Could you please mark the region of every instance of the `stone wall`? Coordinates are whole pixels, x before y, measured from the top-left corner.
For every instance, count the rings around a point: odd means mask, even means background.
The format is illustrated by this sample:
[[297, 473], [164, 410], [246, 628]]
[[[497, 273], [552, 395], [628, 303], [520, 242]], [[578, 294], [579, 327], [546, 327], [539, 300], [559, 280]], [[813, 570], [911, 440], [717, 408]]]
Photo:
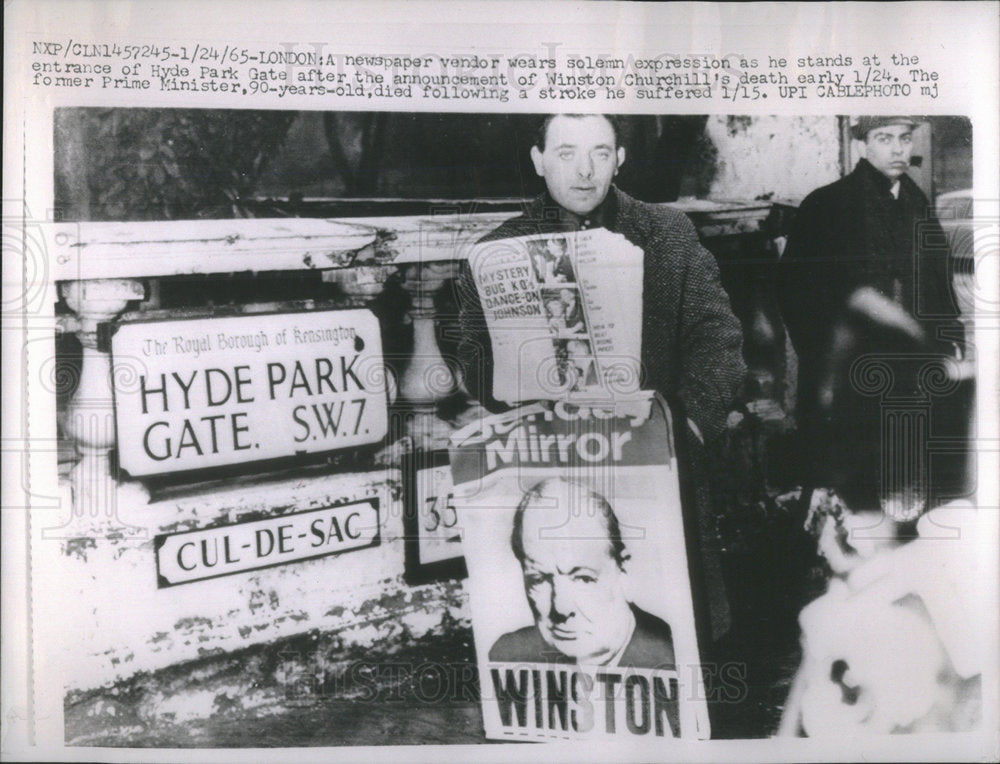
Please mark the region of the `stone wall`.
[[799, 200], [814, 189], [837, 179], [841, 175], [839, 122], [837, 117], [733, 116], [710, 116], [705, 129], [717, 151], [715, 174], [708, 196], [713, 199], [788, 199]]

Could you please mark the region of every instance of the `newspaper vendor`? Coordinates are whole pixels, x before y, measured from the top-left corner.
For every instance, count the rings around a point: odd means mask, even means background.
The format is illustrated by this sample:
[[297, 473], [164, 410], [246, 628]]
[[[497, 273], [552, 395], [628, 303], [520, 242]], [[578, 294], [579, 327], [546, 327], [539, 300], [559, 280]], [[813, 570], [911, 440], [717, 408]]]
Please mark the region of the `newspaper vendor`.
[[[637, 201], [612, 184], [626, 156], [616, 119], [608, 115], [549, 115], [542, 120], [530, 156], [547, 189], [521, 215], [505, 222], [480, 243], [523, 236], [603, 228], [618, 234], [642, 250], [641, 304], [640, 387], [659, 391], [675, 410], [676, 421], [687, 421], [687, 437], [679, 438], [695, 458], [689, 459], [691, 492], [696, 498], [703, 553], [701, 562], [710, 609], [712, 637], [719, 637], [727, 630], [729, 617], [717, 553], [708, 546], [714, 513], [709, 504], [710, 469], [705, 455], [714, 453], [714, 443], [723, 430], [745, 378], [741, 325], [733, 313], [713, 256], [699, 244], [695, 229], [685, 215], [669, 208]], [[491, 340], [471, 268], [464, 267], [460, 284], [461, 330], [459, 357], [468, 391], [493, 412], [507, 407], [493, 395], [494, 370]]]
[[[543, 121], [530, 153], [537, 173], [545, 180], [546, 191], [532, 202], [524, 214], [504, 223], [484, 240], [603, 227], [621, 234], [644, 251], [642, 347], [643, 386], [660, 391], [669, 402], [680, 401], [693, 429], [708, 443], [721, 433], [745, 376], [741, 327], [731, 309], [713, 256], [700, 246], [693, 225], [681, 212], [637, 201], [612, 184], [627, 154], [620, 142], [616, 119], [601, 115], [549, 115]], [[463, 274], [461, 360], [469, 392], [492, 411], [503, 407], [492, 395], [493, 371], [489, 338], [471, 274]]]

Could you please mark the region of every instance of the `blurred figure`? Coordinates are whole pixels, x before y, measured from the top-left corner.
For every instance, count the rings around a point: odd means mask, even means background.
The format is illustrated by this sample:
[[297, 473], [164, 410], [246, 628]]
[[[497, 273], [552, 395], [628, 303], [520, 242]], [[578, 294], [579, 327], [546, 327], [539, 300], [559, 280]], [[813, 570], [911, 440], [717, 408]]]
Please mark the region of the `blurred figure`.
[[[969, 386], [945, 390], [927, 382], [959, 375], [951, 369], [963, 356], [964, 332], [951, 282], [947, 241], [926, 197], [906, 173], [912, 155], [912, 134], [920, 120], [907, 116], [877, 117], [862, 116], [852, 128], [853, 137], [864, 142], [865, 156], [849, 175], [808, 195], [799, 208], [779, 267], [778, 294], [783, 317], [799, 360], [797, 417], [805, 461], [802, 480], [807, 487], [833, 485], [847, 468], [855, 478], [888, 488], [895, 477], [884, 473], [883, 446], [885, 402], [907, 398], [929, 404], [925, 436], [966, 437], [971, 397]], [[959, 461], [938, 459], [933, 476], [924, 471], [924, 483], [933, 483], [941, 496], [955, 495], [964, 479]], [[929, 365], [945, 371], [928, 372]]]
[[807, 522], [833, 575], [826, 593], [802, 609], [800, 616], [803, 658], [792, 685], [778, 734], [786, 736], [854, 736], [858, 734], [970, 731], [982, 724], [981, 668], [989, 647], [980, 636], [981, 598], [973, 591], [972, 582], [979, 580], [976, 509], [964, 500], [930, 510], [914, 524], [900, 523], [857, 496], [853, 507], [834, 491], [815, 490]]
[[824, 481], [809, 492], [806, 525], [831, 573], [827, 592], [803, 608], [799, 616], [803, 656], [787, 702], [778, 734], [819, 736], [971, 730], [981, 723], [981, 671], [988, 648], [980, 638], [981, 597], [974, 590], [981, 550], [976, 511], [970, 501], [943, 501], [931, 478], [928, 388], [958, 390], [966, 380], [960, 363], [936, 353], [920, 323], [897, 303], [870, 287], [860, 287], [847, 296], [843, 311], [831, 327], [832, 340], [816, 371], [814, 404], [824, 441], [813, 446], [825, 459], [813, 473]]

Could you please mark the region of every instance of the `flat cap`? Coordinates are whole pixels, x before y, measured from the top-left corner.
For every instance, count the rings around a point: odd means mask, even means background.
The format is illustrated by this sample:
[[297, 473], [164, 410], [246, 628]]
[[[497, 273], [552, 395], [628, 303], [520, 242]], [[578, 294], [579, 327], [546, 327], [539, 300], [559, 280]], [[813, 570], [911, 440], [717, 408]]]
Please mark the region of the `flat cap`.
[[871, 130], [881, 127], [893, 125], [906, 125], [912, 128], [916, 127], [924, 121], [921, 117], [906, 115], [898, 115], [896, 116], [860, 116], [851, 126], [851, 135], [857, 140], [863, 141]]

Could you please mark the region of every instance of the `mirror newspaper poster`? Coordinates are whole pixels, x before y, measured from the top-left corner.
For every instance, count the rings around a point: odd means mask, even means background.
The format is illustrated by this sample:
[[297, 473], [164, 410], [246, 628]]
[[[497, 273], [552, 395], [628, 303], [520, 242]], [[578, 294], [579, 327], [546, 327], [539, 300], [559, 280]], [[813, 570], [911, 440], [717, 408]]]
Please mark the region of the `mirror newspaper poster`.
[[667, 409], [658, 399], [645, 419], [615, 412], [613, 406], [583, 406], [562, 402], [529, 406], [490, 418], [455, 437], [452, 454], [455, 501], [462, 518], [485, 727], [488, 737], [504, 740], [577, 740], [637, 736], [706, 739], [709, 733], [688, 572], [677, 465]]

